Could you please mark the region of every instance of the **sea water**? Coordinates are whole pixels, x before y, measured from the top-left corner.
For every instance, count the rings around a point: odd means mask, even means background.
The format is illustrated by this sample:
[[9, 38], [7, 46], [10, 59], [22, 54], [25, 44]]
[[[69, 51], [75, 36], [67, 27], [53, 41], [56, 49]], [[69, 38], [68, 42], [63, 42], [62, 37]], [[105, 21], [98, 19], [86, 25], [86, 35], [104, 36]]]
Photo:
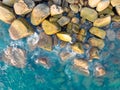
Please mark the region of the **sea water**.
[[[15, 47], [19, 47], [27, 51], [27, 63], [26, 67], [22, 69], [18, 68], [8, 65], [1, 60], [0, 62], [0, 90], [120, 90], [120, 41], [117, 37], [116, 35], [120, 28], [118, 27], [115, 28], [113, 23], [107, 28], [104, 29], [109, 30], [110, 30], [114, 32], [115, 33], [115, 37], [112, 39], [108, 39], [114, 34], [109, 33], [108, 37], [106, 37], [105, 42], [105, 47], [100, 53], [100, 60], [96, 62], [100, 62], [104, 67], [106, 71], [106, 75], [102, 77], [95, 77], [94, 75], [86, 76], [83, 75], [78, 72], [71, 69], [71, 63], [61, 63], [60, 56], [59, 58], [58, 52], [60, 49], [59, 47], [55, 47], [57, 48], [51, 52], [48, 52], [42, 49], [38, 48], [34, 49], [36, 50], [30, 51], [30, 50], [27, 44], [27, 40], [29, 40], [26, 38], [16, 41], [11, 40], [9, 36], [8, 30], [10, 26], [11, 25], [6, 24], [1, 21], [0, 22], [0, 59], [1, 59], [2, 53], [7, 47], [11, 46]], [[35, 63], [35, 60], [39, 57], [46, 57], [50, 60], [51, 68], [49, 69], [47, 69]], [[92, 68], [92, 64], [90, 64], [91, 66], [91, 70]]]

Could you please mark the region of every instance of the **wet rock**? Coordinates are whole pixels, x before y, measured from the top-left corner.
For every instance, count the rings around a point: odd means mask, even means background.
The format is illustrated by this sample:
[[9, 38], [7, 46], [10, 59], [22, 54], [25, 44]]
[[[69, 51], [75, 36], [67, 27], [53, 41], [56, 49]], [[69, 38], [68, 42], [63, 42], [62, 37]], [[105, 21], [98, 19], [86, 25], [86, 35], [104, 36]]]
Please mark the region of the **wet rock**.
[[4, 52], [2, 58], [3, 61], [4, 59], [4, 62], [13, 66], [20, 68], [24, 68], [26, 64], [26, 55], [25, 51], [19, 48], [8, 47]]
[[90, 33], [102, 39], [104, 39], [106, 35], [106, 32], [103, 30], [96, 27], [92, 27], [89, 31], [90, 31]]
[[51, 6], [50, 9], [51, 16], [58, 15], [58, 14], [62, 14], [63, 12], [63, 11], [62, 7], [58, 6], [54, 4], [54, 5]]
[[0, 4], [0, 20], [1, 20], [6, 23], [11, 24], [14, 19], [16, 18], [14, 13], [11, 11], [13, 10], [8, 7], [2, 4]]
[[66, 42], [72, 42], [72, 38], [69, 34], [61, 32], [56, 34], [59, 39]]
[[33, 10], [31, 14], [31, 23], [34, 25], [38, 25], [46, 18], [50, 15], [50, 10], [48, 6], [44, 4], [38, 4]]
[[65, 26], [66, 25], [70, 22], [70, 18], [66, 17], [67, 16], [63, 16], [56, 22], [61, 26]]
[[58, 37], [55, 35], [53, 39], [53, 45], [54, 47], [58, 45]]
[[67, 43], [68, 42], [62, 41], [60, 43], [60, 47], [62, 48], [66, 47]]
[[94, 21], [93, 25], [97, 27], [103, 27], [109, 25], [111, 22], [111, 16], [107, 16], [105, 17], [99, 18]]
[[33, 34], [34, 32], [34, 31], [30, 25], [26, 22], [27, 21], [22, 18], [20, 18], [15, 20], [14, 20], [11, 25], [9, 29], [9, 34], [11, 38], [11, 39], [16, 40], [26, 37]]
[[78, 54], [84, 54], [84, 50], [82, 44], [80, 43], [76, 43], [71, 46], [72, 50]]
[[88, 0], [88, 2], [89, 6], [93, 8], [96, 7], [101, 0]]
[[82, 42], [84, 42], [86, 37], [86, 30], [85, 29], [81, 29], [78, 34], [77, 37], [78, 40]]
[[61, 27], [58, 25], [54, 23], [52, 23], [46, 20], [45, 19], [42, 23], [42, 27], [46, 34], [50, 35], [55, 34], [60, 31], [61, 31]]
[[52, 0], [54, 4], [61, 5], [62, 1], [63, 0]]
[[87, 7], [83, 7], [85, 8], [82, 8], [81, 13], [81, 17], [82, 17], [92, 22], [93, 22], [97, 19], [98, 15], [98, 13], [93, 9]]
[[120, 14], [120, 5], [119, 5], [115, 7], [118, 14], [119, 16]]
[[79, 33], [80, 26], [78, 25], [80, 24], [77, 24], [73, 23], [72, 26], [72, 31], [75, 33]]
[[106, 9], [98, 13], [100, 15], [109, 15], [114, 16], [114, 13], [111, 8], [106, 8]]
[[69, 11], [67, 16], [70, 18], [75, 17], [75, 13], [73, 11]]
[[114, 31], [112, 30], [107, 30], [107, 37], [110, 41], [114, 41], [116, 37], [116, 35]]
[[98, 39], [98, 38], [93, 37], [89, 39], [89, 42], [91, 46], [96, 47], [100, 49], [104, 48], [105, 45], [103, 40], [102, 39]]
[[98, 12], [102, 11], [108, 7], [110, 3], [110, 1], [108, 0], [103, 0], [99, 2], [96, 9]]
[[15, 2], [14, 5], [14, 10], [17, 15], [24, 15], [32, 11], [32, 10], [35, 5], [34, 1], [32, 0], [19, 0]]
[[79, 18], [75, 17], [73, 17], [71, 21], [72, 23], [79, 24], [80, 21]]
[[73, 12], [78, 13], [79, 9], [79, 6], [77, 5], [71, 4], [70, 7]]
[[86, 60], [80, 59], [75, 58], [73, 62], [74, 68], [75, 66], [77, 70], [78, 68], [80, 72], [85, 74], [87, 75], [91, 74], [90, 73], [88, 69], [89, 68], [88, 63]]
[[115, 22], [120, 22], [120, 16], [114, 15], [116, 16], [112, 17], [112, 21]]
[[50, 51], [52, 50], [52, 45], [53, 45], [52, 41], [52, 37], [48, 35], [47, 35], [43, 32], [41, 32], [39, 36], [39, 40], [38, 45], [39, 47], [45, 50]]
[[3, 5], [4, 4], [12, 7], [14, 4], [16, 0], [2, 0]]
[[111, 0], [111, 3], [113, 7], [119, 5], [120, 5], [120, 0]]

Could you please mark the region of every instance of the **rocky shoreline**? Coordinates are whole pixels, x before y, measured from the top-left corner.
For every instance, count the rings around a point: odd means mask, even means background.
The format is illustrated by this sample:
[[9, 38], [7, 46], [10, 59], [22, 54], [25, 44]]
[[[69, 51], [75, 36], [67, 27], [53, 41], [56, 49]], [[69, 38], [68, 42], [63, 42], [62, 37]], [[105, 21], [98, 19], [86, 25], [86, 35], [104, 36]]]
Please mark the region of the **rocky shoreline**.
[[[72, 51], [79, 55], [86, 54], [85, 52], [87, 49], [89, 57], [86, 61], [82, 58], [77, 58], [76, 56], [73, 60], [73, 67], [74, 67], [80, 70], [80, 72], [83, 72], [88, 75], [90, 74], [89, 66], [89, 62], [91, 62], [95, 59], [99, 60], [100, 59], [99, 52], [103, 49], [105, 45], [104, 41], [107, 35], [106, 31], [103, 29], [106, 27], [112, 22], [119, 22], [120, 20], [120, 1], [118, 0], [2, 0], [0, 3], [0, 20], [1, 20], [6, 23], [11, 25], [8, 31], [10, 36], [12, 40], [17, 40], [33, 35], [37, 34], [36, 33], [32, 26], [32, 25], [43, 31], [36, 37], [39, 37], [39, 40], [36, 40], [32, 41], [34, 44], [32, 49], [33, 49], [38, 46], [39, 47], [43, 49], [48, 51], [52, 51], [53, 47], [57, 45], [58, 45], [58, 39], [62, 42], [60, 47], [64, 47], [68, 42], [70, 45], [70, 47]], [[10, 63], [16, 59], [17, 56], [11, 57], [12, 47], [9, 47], [6, 51], [10, 53], [8, 53], [4, 52], [3, 58], [5, 62], [9, 63], [14, 66], [23, 68], [25, 65], [25, 58], [21, 49], [17, 48], [12, 51], [17, 51], [21, 58], [17, 58], [20, 61], [15, 61], [14, 63]], [[99, 63], [97, 63], [94, 69], [95, 73], [95, 76], [101, 76], [105, 75], [106, 72], [103, 66]], [[70, 57], [71, 59], [72, 55], [72, 53], [63, 51], [60, 55], [61, 59], [65, 61]], [[42, 60], [43, 59], [38, 59], [38, 63], [42, 63], [47, 66], [46, 63], [46, 59]], [[91, 26], [85, 26], [83, 25], [87, 22], [91, 24]], [[30, 23], [26, 21], [26, 17], [30, 19]], [[87, 30], [86, 27], [91, 27]], [[20, 64], [22, 63], [23, 65]]]

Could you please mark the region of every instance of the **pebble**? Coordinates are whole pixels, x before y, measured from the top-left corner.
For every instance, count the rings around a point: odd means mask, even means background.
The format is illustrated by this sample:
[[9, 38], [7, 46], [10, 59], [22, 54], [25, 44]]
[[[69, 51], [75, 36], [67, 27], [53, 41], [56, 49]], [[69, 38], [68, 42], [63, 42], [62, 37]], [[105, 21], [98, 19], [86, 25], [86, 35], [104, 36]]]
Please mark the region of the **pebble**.
[[88, 2], [89, 6], [93, 8], [96, 7], [101, 0], [88, 0]]
[[120, 5], [119, 5], [115, 7], [118, 14], [120, 17]]
[[112, 30], [108, 30], [106, 31], [107, 33], [107, 37], [110, 41], [114, 41], [116, 37], [116, 35], [114, 31]]
[[111, 0], [111, 3], [113, 7], [118, 6], [116, 5], [120, 5], [120, 0]]
[[70, 7], [73, 12], [78, 13], [79, 9], [79, 6], [78, 5], [70, 4]]
[[61, 26], [65, 26], [66, 25], [70, 22], [70, 18], [66, 17], [67, 16], [63, 16], [56, 22]]

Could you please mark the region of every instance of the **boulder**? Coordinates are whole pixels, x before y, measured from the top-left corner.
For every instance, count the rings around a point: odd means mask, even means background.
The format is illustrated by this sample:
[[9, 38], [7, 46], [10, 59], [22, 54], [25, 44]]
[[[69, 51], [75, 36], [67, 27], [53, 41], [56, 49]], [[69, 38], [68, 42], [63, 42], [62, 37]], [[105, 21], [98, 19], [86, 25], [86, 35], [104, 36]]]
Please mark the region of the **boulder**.
[[48, 6], [44, 4], [39, 4], [35, 7], [34, 8], [31, 14], [31, 22], [32, 24], [37, 26], [38, 25], [46, 18], [50, 15], [50, 10]]
[[4, 4], [12, 7], [14, 4], [16, 0], [2, 0], [3, 5]]
[[56, 22], [61, 26], [65, 26], [66, 25], [70, 22], [70, 18], [66, 17], [67, 16], [63, 16]]
[[111, 3], [113, 7], [118, 6], [116, 5], [120, 5], [120, 0], [111, 0]]
[[34, 31], [31, 26], [27, 23], [25, 19], [21, 18], [17, 18], [19, 19], [14, 20], [11, 25], [9, 29], [9, 34], [11, 38], [11, 39], [16, 40], [26, 37], [33, 34], [34, 32]]
[[93, 8], [96, 7], [101, 0], [88, 0], [88, 2], [89, 6]]

